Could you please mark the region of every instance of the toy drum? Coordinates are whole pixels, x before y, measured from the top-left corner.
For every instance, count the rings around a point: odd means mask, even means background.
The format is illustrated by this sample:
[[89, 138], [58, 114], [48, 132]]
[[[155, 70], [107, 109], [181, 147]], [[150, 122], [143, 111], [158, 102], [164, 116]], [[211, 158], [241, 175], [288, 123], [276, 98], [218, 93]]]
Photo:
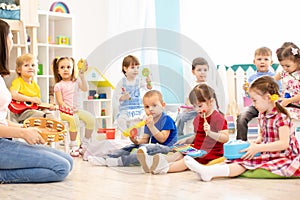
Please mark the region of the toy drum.
[[[223, 145], [224, 149], [224, 157], [228, 159], [235, 159], [240, 158], [247, 152], [239, 152], [242, 150], [246, 148], [250, 145], [250, 143], [245, 141], [239, 140], [233, 140], [228, 142]], [[254, 156], [258, 156], [261, 154], [259, 153], [258, 153]]]

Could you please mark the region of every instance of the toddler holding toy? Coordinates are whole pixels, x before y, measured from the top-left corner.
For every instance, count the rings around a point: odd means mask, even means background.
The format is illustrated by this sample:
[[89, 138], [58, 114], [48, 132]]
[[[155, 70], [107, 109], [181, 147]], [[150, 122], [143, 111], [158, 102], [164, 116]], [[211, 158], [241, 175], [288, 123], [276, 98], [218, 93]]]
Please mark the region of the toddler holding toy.
[[[53, 70], [55, 82], [54, 89], [56, 101], [59, 105], [63, 107], [74, 111], [74, 115], [70, 115], [62, 112], [60, 114], [61, 119], [66, 121], [69, 123], [70, 143], [70, 155], [74, 157], [78, 157], [81, 153], [82, 156], [88, 145], [91, 141], [91, 136], [95, 126], [95, 120], [94, 116], [90, 113], [86, 111], [79, 108], [80, 104], [79, 99], [79, 91], [88, 91], [88, 84], [84, 77], [84, 71], [79, 71], [79, 78], [77, 78], [78, 70], [75, 66], [74, 58], [65, 57], [61, 57], [53, 59]], [[81, 142], [81, 145], [78, 147], [76, 140], [79, 124], [79, 119], [85, 122], [85, 135]]]
[[[254, 105], [259, 112], [259, 118], [260, 134], [255, 143], [251, 143], [249, 147], [242, 150], [241, 152], [247, 152], [240, 158], [232, 160], [228, 160], [229, 164], [217, 164], [210, 166], [203, 166], [197, 162], [192, 158], [188, 156], [184, 158], [186, 165], [193, 171], [197, 173], [202, 181], [209, 181], [215, 177], [234, 177], [240, 175], [247, 170], [264, 169], [278, 175], [290, 177], [293, 176], [300, 176], [300, 148], [294, 132], [293, 126], [288, 111], [278, 102], [279, 96], [279, 87], [274, 78], [266, 75], [255, 80], [250, 86], [249, 93], [252, 99]], [[254, 157], [260, 151], [261, 155]]]
[[[166, 115], [163, 111], [165, 104], [162, 95], [159, 91], [155, 90], [150, 90], [144, 95], [143, 100], [144, 108], [147, 116], [145, 122], [144, 133], [143, 137], [139, 139], [133, 136], [128, 136], [133, 143], [133, 144], [124, 147], [104, 157], [90, 156], [89, 155], [88, 160], [92, 165], [109, 166], [128, 166], [133, 164], [135, 165], [139, 164], [138, 160], [137, 155], [140, 151], [144, 151], [150, 154], [162, 153], [166, 154], [170, 151], [172, 146], [177, 142], [177, 130], [174, 122], [170, 116]], [[133, 152], [133, 148], [139, 148], [137, 151]]]
[[286, 109], [290, 112], [292, 118], [300, 119], [300, 108], [292, 108], [288, 106], [293, 104], [300, 107], [300, 82], [299, 84], [300, 76], [300, 54], [299, 47], [294, 44], [295, 43], [289, 42], [285, 42], [276, 52], [278, 60], [279, 60], [280, 64], [283, 68], [282, 72], [276, 74], [274, 78], [282, 81], [283, 89], [282, 91], [283, 95], [281, 105], [289, 108]]
[[[270, 70], [271, 66], [273, 62], [272, 57], [272, 52], [269, 48], [265, 47], [261, 47], [257, 49], [256, 49], [254, 54], [254, 58], [253, 62], [257, 69], [257, 72], [249, 77], [248, 80], [247, 85], [251, 84], [255, 79], [264, 76], [272, 76], [272, 78], [275, 74], [274, 72]], [[248, 137], [247, 138], [248, 128], [248, 123], [254, 118], [258, 116], [258, 112], [254, 105], [249, 105], [251, 106], [247, 107], [245, 111], [239, 114], [236, 121], [237, 127], [237, 132], [236, 139], [239, 140], [247, 141]], [[245, 85], [244, 84], [244, 89], [247, 93], [247, 89]], [[279, 80], [278, 83], [281, 88], [281, 84]]]
[[117, 86], [114, 93], [116, 101], [118, 102], [119, 108], [119, 112], [116, 117], [116, 121], [118, 129], [122, 132], [143, 119], [144, 115], [144, 108], [142, 103], [141, 90], [143, 88], [147, 88], [148, 90], [152, 90], [151, 81], [149, 77], [146, 79], [146, 83], [142, 83], [138, 76], [139, 72], [139, 67], [140, 63], [136, 57], [132, 55], [127, 55], [123, 60], [122, 67], [122, 71], [125, 76]]
[[[227, 123], [223, 115], [218, 111], [214, 109], [214, 104], [218, 104], [214, 90], [206, 84], [199, 84], [193, 88], [189, 95], [189, 99], [194, 108], [197, 113], [197, 115], [194, 120], [194, 135], [186, 138], [179, 141], [178, 144], [192, 144], [194, 148], [206, 151], [207, 153], [204, 157], [196, 158], [197, 162], [204, 164], [208, 164], [209, 162], [221, 158], [223, 161], [223, 143], [226, 143], [229, 139], [227, 127]], [[186, 170], [188, 168], [184, 161], [184, 156], [179, 152], [169, 155], [157, 154], [153, 156], [144, 151], [138, 151], [138, 158], [145, 172], [150, 172], [154, 174], [164, 174], [168, 172], [180, 172]]]

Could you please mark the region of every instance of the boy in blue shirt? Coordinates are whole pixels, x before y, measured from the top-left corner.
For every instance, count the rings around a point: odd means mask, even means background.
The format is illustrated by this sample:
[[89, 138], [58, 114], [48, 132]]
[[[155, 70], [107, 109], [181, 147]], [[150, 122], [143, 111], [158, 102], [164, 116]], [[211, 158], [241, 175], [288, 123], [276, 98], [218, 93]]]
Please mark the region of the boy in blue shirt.
[[145, 122], [144, 135], [139, 139], [133, 136], [130, 136], [130, 139], [133, 143], [103, 157], [91, 156], [88, 157], [88, 160], [92, 165], [107, 166], [111, 167], [116, 166], [121, 166], [138, 165], [139, 163], [137, 158], [136, 151], [131, 152], [134, 148], [145, 148], [149, 155], [153, 155], [159, 153], [168, 153], [173, 145], [177, 142], [177, 131], [174, 120], [163, 112], [165, 106], [165, 102], [163, 100], [162, 95], [159, 91], [155, 90], [151, 90], [146, 93], [143, 98], [143, 103], [145, 111], [147, 116]]
[[[270, 68], [273, 62], [272, 57], [272, 52], [269, 48], [265, 47], [261, 47], [256, 50], [254, 56], [254, 60], [253, 62], [257, 69], [257, 72], [249, 77], [248, 80], [248, 84], [250, 84], [256, 79], [263, 76], [272, 76], [272, 78], [275, 74], [274, 72], [270, 70]], [[252, 105], [248, 107], [247, 107], [245, 111], [239, 114], [237, 118], [237, 134], [236, 139], [247, 141], [248, 123], [248, 122], [252, 120], [253, 118], [258, 117], [258, 112], [256, 108]], [[281, 84], [282, 83], [278, 82], [279, 86], [279, 88], [281, 88]], [[247, 90], [245, 87], [246, 87], [244, 84], [244, 89]]]

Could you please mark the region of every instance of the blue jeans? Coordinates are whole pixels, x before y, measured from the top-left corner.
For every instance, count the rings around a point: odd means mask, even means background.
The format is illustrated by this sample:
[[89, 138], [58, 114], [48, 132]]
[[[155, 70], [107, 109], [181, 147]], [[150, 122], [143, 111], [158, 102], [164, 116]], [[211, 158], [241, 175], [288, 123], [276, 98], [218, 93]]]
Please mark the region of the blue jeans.
[[64, 180], [69, 173], [73, 167], [73, 159], [70, 155], [56, 149], [51, 148], [43, 145], [30, 145], [24, 142], [14, 141], [8, 140], [0, 137], [0, 183], [38, 183], [55, 182]]
[[178, 136], [184, 135], [183, 130], [186, 122], [195, 118], [197, 114], [197, 112], [193, 110], [192, 111], [180, 113], [177, 117], [176, 121], [177, 127]]
[[257, 109], [253, 106], [248, 106], [246, 110], [238, 115], [237, 120], [237, 134], [236, 139], [241, 139], [239, 140], [247, 141], [248, 126], [248, 122], [250, 122], [253, 118], [258, 117], [258, 113], [259, 113]]
[[139, 165], [139, 162], [137, 158], [136, 151], [132, 152], [132, 151], [134, 148], [138, 148], [141, 146], [145, 146], [149, 155], [152, 155], [160, 153], [167, 154], [169, 151], [170, 153], [171, 148], [167, 146], [159, 144], [143, 144], [139, 146], [139, 145], [132, 144], [115, 151], [115, 152], [107, 155], [110, 157], [116, 158], [121, 157], [123, 166], [135, 165]]

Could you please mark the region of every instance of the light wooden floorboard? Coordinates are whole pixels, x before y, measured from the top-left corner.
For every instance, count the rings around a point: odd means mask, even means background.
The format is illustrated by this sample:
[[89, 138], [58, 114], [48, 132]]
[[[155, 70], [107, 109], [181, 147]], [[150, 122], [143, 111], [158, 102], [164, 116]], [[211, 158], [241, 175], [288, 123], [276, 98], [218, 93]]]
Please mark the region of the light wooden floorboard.
[[204, 182], [198, 181], [198, 177], [191, 171], [162, 175], [143, 174], [140, 167], [118, 167], [110, 168], [106, 167], [92, 166], [87, 162], [80, 159], [82, 158], [75, 158], [75, 168], [65, 181], [57, 183], [39, 184], [6, 184], [0, 185], [1, 200], [19, 200], [28, 199], [33, 200], [37, 199], [46, 200], [78, 199], [78, 200], [101, 199], [231, 199], [249, 199], [253, 200], [260, 199], [300, 199], [300, 179], [271, 180], [261, 179], [232, 178], [216, 179], [210, 182]]

